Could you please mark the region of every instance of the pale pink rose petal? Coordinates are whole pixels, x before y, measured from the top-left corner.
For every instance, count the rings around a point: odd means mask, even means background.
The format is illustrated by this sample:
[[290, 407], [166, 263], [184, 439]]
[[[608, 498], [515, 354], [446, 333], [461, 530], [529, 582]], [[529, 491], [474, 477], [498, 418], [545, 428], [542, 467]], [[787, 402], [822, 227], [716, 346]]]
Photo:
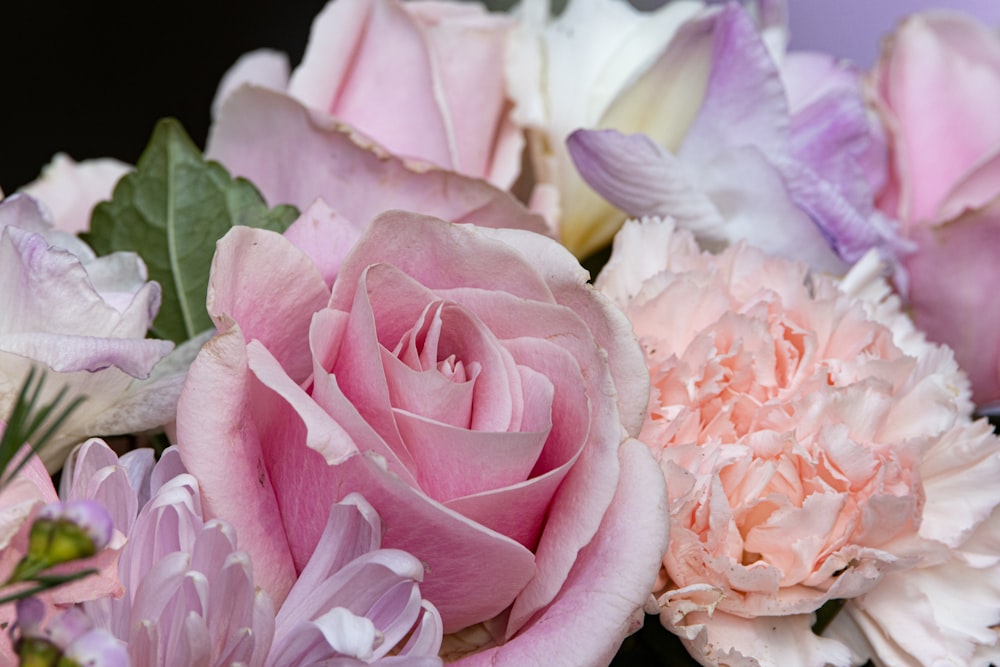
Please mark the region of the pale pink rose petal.
[[344, 2], [329, 2], [313, 21], [310, 31], [310, 35], [301, 64], [297, 67], [289, 84], [289, 93], [309, 106], [318, 109], [330, 110], [333, 106], [337, 95], [347, 76], [359, 44], [365, 37], [364, 25], [372, 11], [376, 0], [363, 0]]
[[197, 419], [178, 420], [176, 437], [180, 443], [225, 443], [226, 447], [206, 446], [186, 448], [184, 454], [184, 466], [200, 480], [205, 514], [209, 516], [226, 516], [241, 537], [255, 564], [255, 580], [274, 599], [280, 602], [293, 584], [296, 575], [286, 536], [278, 528], [282, 522], [269, 473], [266, 468], [258, 432], [245, 426], [252, 423], [252, 398], [259, 390], [247, 364], [246, 343], [238, 326], [231, 326], [207, 343], [189, 370], [187, 387], [178, 403], [178, 412]]
[[887, 179], [888, 155], [885, 131], [875, 115], [858, 94], [861, 72], [851, 64], [824, 53], [814, 52], [791, 52], [781, 60], [780, 70], [791, 112], [791, 150], [795, 156], [827, 181], [838, 183], [848, 199], [860, 210], [870, 211], [873, 206], [872, 193], [881, 190]]
[[[636, 347], [631, 323], [622, 311], [589, 284], [587, 275], [578, 262], [563, 246], [551, 243], [546, 239], [522, 229], [499, 228], [481, 230], [484, 235], [504, 241], [531, 253], [537, 266], [543, 267], [548, 285], [557, 302], [575, 313], [590, 331], [598, 345], [606, 352], [618, 402], [621, 423], [629, 435], [638, 434], [645, 416], [648, 387], [644, 361], [640, 350]], [[487, 320], [495, 332], [502, 325], [500, 321]], [[594, 354], [592, 348], [585, 354]], [[588, 361], [581, 364], [587, 368]], [[480, 316], [489, 316], [488, 311]]]
[[122, 176], [132, 170], [131, 166], [117, 160], [108, 158], [88, 160], [78, 163], [64, 153], [59, 153], [44, 167], [40, 178], [20, 189], [42, 202], [51, 214], [56, 228], [62, 231], [75, 234], [89, 230], [90, 214], [98, 202], [110, 199], [115, 185]]
[[[355, 31], [357, 38], [352, 53], [350, 75], [340, 81], [335, 97], [320, 108], [349, 123], [382, 145], [391, 147], [394, 153], [458, 170], [449, 135], [449, 128], [439, 106], [433, 68], [423, 32], [402, 3], [385, 0], [363, 0], [368, 9], [364, 29]], [[343, 2], [328, 4], [332, 14], [344, 11], [338, 8]], [[404, 121], [412, 118], [420, 124], [412, 126]], [[295, 95], [295, 75], [290, 91]], [[405, 77], [397, 76], [400, 70], [407, 72]], [[319, 35], [312, 37], [311, 42], [319, 42]], [[310, 65], [306, 60], [303, 70]]]
[[996, 341], [996, 332], [1000, 330], [1000, 292], [991, 287], [1000, 236], [1000, 199], [979, 211], [970, 212], [946, 225], [914, 229], [911, 235], [919, 249], [906, 260], [906, 267], [911, 277], [910, 295], [915, 323], [930, 339], [950, 345], [959, 364], [969, 375], [977, 403], [985, 404], [1000, 398], [1000, 348]]
[[274, 353], [297, 381], [303, 381], [310, 374], [312, 362], [301, 342], [307, 338], [312, 313], [325, 305], [330, 295], [323, 278], [304, 252], [277, 233], [236, 225], [217, 245], [217, 251], [213, 259], [208, 289], [207, 308], [218, 328], [225, 331], [236, 320], [246, 340], [260, 340]]
[[[523, 275], [509, 270], [510, 265], [526, 265], [526, 257], [512, 246], [495, 243], [481, 230], [443, 224], [430, 216], [393, 210], [377, 217], [341, 267], [341, 278], [334, 287], [330, 302], [331, 306], [348, 312], [361, 274], [371, 264], [377, 262], [390, 264], [427, 288], [437, 290], [459, 287], [505, 292], [529, 300], [553, 303], [555, 300], [539, 266]], [[411, 244], [404, 244], [398, 239], [411, 239]], [[412, 252], [411, 247], [421, 248], [419, 253]]]
[[458, 222], [466, 222], [489, 227], [516, 227], [547, 234], [547, 225], [541, 217], [528, 212], [513, 196], [479, 180], [417, 162], [406, 161], [392, 155], [325, 114], [309, 110], [300, 103], [280, 93], [245, 85], [227, 98], [210, 133], [206, 155], [223, 163], [235, 175], [245, 176], [258, 186], [270, 204], [290, 203], [305, 211], [319, 196], [334, 210], [358, 225], [365, 225], [380, 212], [392, 209], [412, 210]]
[[285, 238], [305, 253], [320, 271], [328, 287], [332, 288], [341, 264], [364, 230], [364, 225], [350, 220], [333, 210], [321, 199], [316, 199], [284, 233]]
[[[502, 291], [537, 300], [553, 301], [552, 291], [540, 275], [536, 281], [527, 280], [524, 272], [517, 272], [517, 283], [509, 266], [524, 263], [524, 257], [508, 246], [499, 246], [462, 227], [444, 226], [438, 221], [409, 214], [384, 214], [378, 218], [341, 268], [342, 281], [335, 285], [330, 304], [347, 310], [345, 296], [340, 291], [358, 283], [354, 275], [374, 260], [389, 262], [428, 287], [446, 289], [453, 285]], [[554, 587], [573, 563], [565, 547], [566, 542], [585, 545], [596, 530], [594, 507], [607, 503], [613, 491], [616, 472], [605, 445], [617, 441], [617, 434], [591, 432], [580, 456], [554, 502], [550, 520], [536, 553], [545, 575], [540, 577], [519, 597], [511, 616], [511, 628], [517, 628], [539, 608], [549, 603], [558, 591]], [[400, 238], [411, 238], [423, 251], [418, 255], [402, 250], [407, 247]], [[633, 350], [625, 368], [635, 371], [639, 367]], [[469, 257], [468, 263], [446, 262], [442, 258], [457, 256]], [[368, 356], [356, 353], [346, 355], [346, 362], [355, 363]], [[593, 389], [600, 393], [614, 391], [613, 387]], [[446, 618], [443, 604], [431, 596]], [[366, 384], [360, 388], [370, 392], [370, 385]], [[386, 433], [391, 427], [386, 424], [381, 432]], [[342, 377], [350, 378], [352, 374], [338, 373]], [[391, 253], [386, 248], [400, 248]], [[585, 492], [580, 484], [587, 484]], [[598, 419], [603, 424], [611, 421]]]
[[222, 104], [229, 95], [245, 83], [284, 92], [288, 85], [291, 69], [286, 54], [269, 49], [261, 49], [242, 55], [226, 73], [221, 80], [212, 103], [212, 117], [217, 117]]
[[[398, 433], [394, 428], [383, 429], [391, 439], [385, 441], [375, 428], [382, 420], [372, 418], [373, 424], [366, 420], [370, 415], [362, 415], [357, 406], [351, 403], [338, 383], [338, 379], [329, 372], [342, 348], [350, 320], [350, 314], [325, 308], [314, 315], [309, 341], [314, 357], [312, 399], [351, 435], [343, 445], [324, 444], [319, 451], [328, 463], [334, 464], [353, 454], [355, 448], [376, 453], [384, 462], [389, 471], [412, 484], [416, 484], [414, 465], [412, 457], [401, 444]], [[374, 377], [372, 383], [376, 391], [384, 388], [386, 393], [374, 400], [387, 399], [387, 388]], [[377, 401], [374, 406], [385, 406]], [[375, 354], [369, 347], [368, 354]], [[353, 446], [348, 444], [353, 438]]]
[[959, 218], [965, 213], [986, 207], [997, 197], [998, 191], [997, 184], [1000, 177], [1000, 145], [997, 150], [986, 155], [971, 167], [961, 180], [957, 181], [949, 192], [947, 199], [943, 201], [937, 212], [938, 220], [950, 220]]
[[524, 143], [523, 136], [504, 120], [506, 93], [504, 82], [504, 62], [509, 31], [514, 22], [510, 16], [488, 13], [480, 4], [411, 3], [403, 5], [421, 28], [429, 52], [432, 69], [437, 81], [441, 105], [450, 129], [454, 170], [468, 174], [482, 174], [500, 187], [509, 187], [520, 170], [519, 159]]
[[878, 100], [893, 138], [899, 193], [898, 212], [904, 223], [934, 221], [953, 184], [962, 179], [972, 166], [1000, 146], [1000, 124], [991, 110], [1000, 105], [1000, 41], [988, 27], [958, 13], [926, 12], [908, 18], [894, 34], [891, 48], [886, 50], [875, 71]]
[[[361, 493], [378, 511], [386, 527], [383, 546], [408, 550], [427, 564], [431, 572], [444, 572], [448, 575], [429, 578], [421, 587], [425, 598], [432, 601], [446, 620], [445, 631], [457, 630], [481, 619], [492, 617], [508, 606], [534, 573], [534, 556], [524, 547], [449, 510], [395, 476], [387, 474], [377, 456], [360, 450], [341, 459], [337, 465], [323, 465], [323, 458], [314, 450], [327, 451], [332, 438], [329, 433], [341, 429], [324, 411], [312, 409], [315, 401], [290, 380], [262, 347], [252, 348], [254, 374], [288, 402], [278, 408], [268, 428], [288, 434], [295, 429], [305, 430], [305, 436], [292, 439], [283, 449], [264, 450], [265, 464], [280, 494], [284, 531], [297, 562], [304, 564], [315, 547], [315, 538], [325, 519], [318, 510], [350, 491]], [[468, 589], [483, 579], [492, 584], [469, 601]], [[296, 489], [305, 486], [330, 497], [302, 498]], [[426, 539], [427, 534], [440, 535], [442, 539], [432, 542]], [[474, 558], [472, 554], [490, 553], [490, 559]]]
[[[235, 319], [226, 345], [244, 345], [244, 356], [208, 346], [200, 354], [231, 360], [236, 377], [224, 384], [246, 409], [230, 405], [228, 414], [182, 413], [191, 449], [201, 430], [218, 442], [234, 443], [254, 462], [235, 474], [258, 474], [257, 481], [225, 489], [259, 514], [279, 506], [278, 543], [283, 541], [299, 571], [315, 553], [328, 515], [321, 510], [352, 492], [362, 493], [383, 518], [386, 546], [408, 550], [425, 564], [424, 595], [439, 609], [444, 629], [453, 632], [488, 623], [499, 642], [544, 617], [545, 609], [560, 599], [567, 578], [594, 543], [621, 482], [619, 444], [640, 425], [648, 379], [626, 317], [589, 285], [579, 264], [553, 241], [524, 231], [479, 229], [411, 213], [391, 212], [376, 217], [338, 268], [328, 305], [310, 310], [309, 345], [312, 375], [299, 383], [261, 340], [245, 340]], [[638, 600], [611, 632], [594, 638], [610, 653], [633, 624]], [[484, 448], [500, 448], [498, 469], [482, 469]], [[422, 396], [411, 396], [417, 374], [435, 373]], [[200, 419], [240, 420], [230, 427], [192, 428]], [[452, 452], [447, 467], [432, 468], [442, 444]], [[441, 379], [477, 385], [470, 401], [465, 387], [448, 388]], [[192, 471], [209, 460], [192, 451]], [[205, 371], [224, 372], [222, 363], [206, 361]], [[273, 484], [273, 500], [255, 486]], [[236, 501], [224, 511], [243, 516]], [[311, 633], [302, 646], [312, 646], [319, 635]], [[272, 545], [252, 543], [247, 548], [268, 550]], [[654, 566], [636, 577], [655, 577]], [[189, 381], [203, 381], [193, 368]]]
[[666, 502], [662, 476], [640, 443], [630, 439], [619, 448], [618, 456], [621, 462], [621, 483], [594, 539], [582, 549], [557, 599], [534, 617], [502, 646], [491, 648], [459, 660], [456, 664], [471, 667], [482, 665], [514, 667], [539, 661], [539, 645], [568, 665], [601, 667], [611, 661], [621, 639], [635, 630], [636, 612], [644, 604], [652, 587], [658, 560], [666, 545], [667, 533], [661, 529], [666, 523]]

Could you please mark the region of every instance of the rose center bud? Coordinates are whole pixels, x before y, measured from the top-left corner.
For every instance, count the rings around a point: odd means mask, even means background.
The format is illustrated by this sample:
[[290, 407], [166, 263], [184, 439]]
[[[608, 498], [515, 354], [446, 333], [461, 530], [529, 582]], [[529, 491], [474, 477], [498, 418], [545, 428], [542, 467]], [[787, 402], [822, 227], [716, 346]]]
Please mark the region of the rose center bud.
[[406, 451], [399, 458], [413, 460], [412, 470], [423, 491], [440, 502], [447, 502], [519, 483], [531, 478], [547, 437], [551, 419], [551, 383], [520, 364], [477, 315], [459, 303], [436, 298], [425, 305], [404, 330], [400, 325], [400, 315], [386, 312], [375, 316], [394, 426], [399, 436], [386, 438]]
[[405, 332], [391, 353], [405, 368], [390, 363], [386, 374], [390, 391], [390, 401], [394, 409], [452, 425], [459, 428], [473, 428], [473, 418], [476, 382], [483, 366], [474, 360], [466, 364], [461, 355], [470, 353], [452, 331], [444, 330], [446, 320], [453, 326], [461, 326], [454, 316], [442, 312], [447, 307], [444, 301], [436, 301], [425, 308], [411, 328]]

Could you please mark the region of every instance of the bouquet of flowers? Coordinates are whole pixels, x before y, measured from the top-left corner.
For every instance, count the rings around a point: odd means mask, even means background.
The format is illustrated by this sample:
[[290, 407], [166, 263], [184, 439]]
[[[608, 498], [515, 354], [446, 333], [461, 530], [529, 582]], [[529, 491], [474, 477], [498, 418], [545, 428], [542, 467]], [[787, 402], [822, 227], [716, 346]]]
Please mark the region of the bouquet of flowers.
[[0, 409], [6, 418], [0, 448], [0, 662], [27, 666], [282, 665], [702, 665], [706, 666], [1000, 665], [1000, 442], [988, 418], [1000, 413], [1000, 296], [993, 279], [1000, 237], [1000, 32], [962, 13], [927, 10], [899, 23], [870, 71], [823, 53], [789, 50], [786, 6], [779, 0], [715, 3], [678, 0], [644, 11], [618, 0], [572, 0], [557, 14], [545, 0], [524, 0], [504, 14], [452, 0], [332, 0], [315, 19], [301, 63], [268, 49], [245, 54], [220, 80], [204, 150], [172, 119], [160, 121], [137, 164], [56, 156], [37, 180], [0, 200]]

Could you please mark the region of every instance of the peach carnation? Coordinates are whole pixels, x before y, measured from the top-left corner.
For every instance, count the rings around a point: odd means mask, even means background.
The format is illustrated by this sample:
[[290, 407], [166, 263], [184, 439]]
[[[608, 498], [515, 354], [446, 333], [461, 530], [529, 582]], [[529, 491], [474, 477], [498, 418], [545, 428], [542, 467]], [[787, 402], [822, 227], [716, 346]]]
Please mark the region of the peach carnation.
[[[703, 664], [752, 665], [846, 665], [868, 651], [811, 633], [815, 612], [827, 601], [863, 597], [892, 573], [939, 565], [1000, 503], [1000, 494], [993, 490], [965, 503], [955, 503], [953, 468], [940, 488], [934, 486], [942, 452], [959, 444], [979, 452], [960, 473], [977, 480], [985, 468], [1000, 473], [1000, 441], [971, 424], [968, 382], [957, 368], [949, 349], [926, 343], [890, 296], [873, 255], [861, 261], [842, 281], [810, 272], [805, 265], [774, 258], [743, 244], [715, 256], [699, 251], [692, 237], [665, 221], [629, 222], [616, 239], [614, 254], [596, 284], [626, 311], [645, 350], [652, 386], [648, 416], [640, 436], [658, 460], [668, 483], [671, 540], [650, 606]], [[995, 623], [1000, 601], [994, 599], [980, 623]], [[947, 530], [940, 514], [952, 512]]]

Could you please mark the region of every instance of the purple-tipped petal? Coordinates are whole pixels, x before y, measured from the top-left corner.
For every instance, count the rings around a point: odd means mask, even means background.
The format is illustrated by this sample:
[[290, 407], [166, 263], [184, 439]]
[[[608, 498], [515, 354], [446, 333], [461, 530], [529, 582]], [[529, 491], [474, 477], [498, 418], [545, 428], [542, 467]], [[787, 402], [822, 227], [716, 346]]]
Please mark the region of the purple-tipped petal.
[[102, 504], [93, 500], [79, 500], [66, 503], [62, 517], [83, 529], [93, 542], [95, 550], [99, 550], [107, 546], [111, 539], [114, 527], [110, 515]]
[[683, 163], [642, 134], [625, 135], [615, 130], [576, 130], [566, 141], [576, 166], [584, 180], [596, 191], [615, 205], [635, 217], [654, 216], [671, 216], [685, 227], [700, 230], [702, 234], [713, 235], [711, 231], [724, 225], [724, 220], [709, 198], [698, 188]]
[[125, 643], [117, 639], [107, 631], [95, 628], [72, 643], [64, 652], [63, 659], [85, 667], [95, 666], [106, 667], [130, 667], [130, 661]]
[[704, 99], [697, 115], [677, 154], [688, 164], [700, 166], [712, 159], [727, 146], [753, 144], [765, 152], [780, 154], [787, 150], [789, 131], [789, 111], [784, 89], [778, 70], [752, 18], [737, 3], [729, 3], [718, 15], [714, 24], [711, 70]]
[[22, 634], [36, 634], [44, 620], [46, 613], [45, 603], [40, 599], [36, 597], [27, 597], [17, 601], [16, 604], [17, 624]]
[[64, 650], [94, 629], [93, 623], [79, 607], [71, 607], [56, 615], [49, 623], [45, 631], [45, 636], [54, 644]]

